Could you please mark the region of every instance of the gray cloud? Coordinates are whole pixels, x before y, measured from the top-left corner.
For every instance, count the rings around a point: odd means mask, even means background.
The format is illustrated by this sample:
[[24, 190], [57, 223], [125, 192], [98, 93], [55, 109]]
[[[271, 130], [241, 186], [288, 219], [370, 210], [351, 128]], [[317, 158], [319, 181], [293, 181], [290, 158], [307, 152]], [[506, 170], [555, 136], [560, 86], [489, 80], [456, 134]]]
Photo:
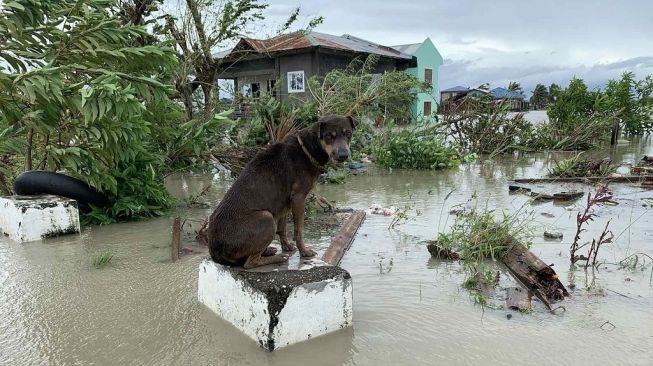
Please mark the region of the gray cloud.
[[602, 86], [608, 78], [617, 78], [623, 71], [631, 70], [641, 77], [653, 71], [653, 23], [649, 20], [653, 12], [653, 0], [614, 1], [610, 0], [580, 0], [572, 1], [554, 0], [537, 2], [510, 0], [409, 1], [383, 0], [370, 1], [274, 0], [268, 10], [270, 23], [283, 21], [292, 8], [301, 5], [305, 21], [312, 16], [323, 15], [326, 21], [316, 30], [334, 34], [348, 33], [386, 45], [401, 44], [421, 41], [427, 37], [431, 38], [447, 61], [440, 71], [441, 85], [444, 88], [456, 85], [473, 85], [488, 82], [494, 85], [503, 85], [512, 80], [520, 82], [528, 89], [539, 82], [565, 84], [575, 75], [584, 79], [592, 86]]

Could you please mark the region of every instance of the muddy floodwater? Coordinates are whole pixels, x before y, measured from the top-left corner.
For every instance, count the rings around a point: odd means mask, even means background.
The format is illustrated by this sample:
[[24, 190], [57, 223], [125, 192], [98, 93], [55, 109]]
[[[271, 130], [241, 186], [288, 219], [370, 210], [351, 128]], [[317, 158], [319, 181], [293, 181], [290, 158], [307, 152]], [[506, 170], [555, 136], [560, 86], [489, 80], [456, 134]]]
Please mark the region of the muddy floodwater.
[[[645, 198], [653, 198], [653, 192], [630, 184], [613, 184], [616, 206], [601, 206], [582, 241], [597, 237], [608, 219], [617, 240], [601, 249], [600, 259], [607, 263], [594, 270], [570, 269], [568, 249], [574, 235], [576, 213], [584, 204], [584, 199], [564, 205], [550, 202], [531, 204], [526, 196], [508, 193], [507, 182], [510, 178], [543, 176], [552, 160], [565, 154], [538, 154], [477, 162], [446, 171], [387, 171], [373, 168], [365, 174], [349, 178], [344, 185], [319, 185], [317, 191], [340, 206], [364, 209], [375, 203], [421, 211], [412, 220], [389, 231], [390, 217], [369, 215], [341, 264], [354, 278], [354, 327], [271, 353], [261, 350], [257, 344], [220, 319], [197, 301], [197, 268], [207, 250], [193, 243], [192, 230], [187, 226], [182, 245], [196, 252], [172, 264], [170, 258], [171, 217], [85, 229], [80, 234], [21, 245], [0, 237], [0, 364], [111, 365], [468, 365], [653, 365], [653, 288], [651, 282], [651, 264], [628, 271], [612, 264], [636, 252], [653, 256], [653, 213], [643, 205]], [[432, 260], [423, 243], [453, 223], [450, 207], [467, 201], [476, 192], [479, 203], [498, 210], [519, 211], [535, 225], [534, 253], [556, 270], [565, 286], [570, 286], [571, 296], [561, 303], [566, 310], [551, 315], [536, 300], [531, 314], [477, 306], [468, 292], [460, 287], [465, 277], [460, 263]], [[216, 204], [232, 181], [218, 174], [173, 176], [168, 181], [169, 190], [182, 199], [200, 192], [209, 181], [214, 186], [204, 200]], [[644, 154], [653, 154], [651, 141], [622, 142], [616, 149], [593, 153], [596, 157], [611, 156], [617, 161], [635, 162]], [[108, 247], [116, 254], [108, 266], [99, 270], [91, 266], [92, 255]], [[329, 234], [315, 229], [306, 234], [310, 244], [323, 252], [329, 242]], [[180, 214], [197, 219], [210, 213], [208, 208], [180, 209]], [[564, 233], [563, 241], [545, 241], [541, 233], [550, 228]], [[542, 184], [531, 186], [542, 191], [557, 190], [561, 187]], [[574, 185], [564, 189], [594, 190], [591, 185]]]

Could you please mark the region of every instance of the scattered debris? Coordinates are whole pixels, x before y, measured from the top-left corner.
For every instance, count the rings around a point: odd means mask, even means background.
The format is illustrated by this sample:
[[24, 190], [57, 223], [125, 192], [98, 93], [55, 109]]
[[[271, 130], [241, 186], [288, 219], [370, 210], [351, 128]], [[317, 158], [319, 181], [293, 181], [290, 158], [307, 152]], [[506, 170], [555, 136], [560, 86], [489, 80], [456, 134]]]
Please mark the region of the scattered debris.
[[649, 208], [653, 207], [653, 198], [642, 198], [642, 206], [645, 207], [649, 207]]
[[542, 212], [541, 215], [548, 218], [555, 218], [556, 216], [554, 214], [547, 212]]
[[529, 312], [532, 308], [531, 301], [532, 295], [529, 291], [524, 289], [520, 287], [512, 287], [510, 288], [506, 288], [506, 307], [509, 309], [516, 310], [524, 312]]
[[429, 241], [429, 244], [427, 244], [427, 249], [431, 255], [435, 258], [439, 259], [454, 260], [460, 260], [461, 258], [460, 254], [448, 248], [445, 248], [437, 245], [437, 241]]
[[551, 266], [546, 264], [534, 254], [521, 244], [515, 243], [507, 251], [501, 260], [508, 268], [513, 276], [529, 290], [538, 297], [549, 310], [552, 309], [551, 304], [564, 299], [569, 294], [567, 290], [559, 280], [558, 276]]
[[381, 215], [386, 216], [390, 216], [394, 215], [398, 211], [396, 207], [392, 206], [385, 208], [378, 204], [372, 204], [369, 208], [365, 210], [365, 213], [370, 214]]
[[519, 192], [526, 193], [531, 192], [531, 189], [529, 188], [524, 187], [516, 185], [509, 185], [508, 187], [510, 192]]
[[549, 170], [549, 177], [568, 178], [594, 176], [604, 177], [609, 176], [615, 172], [616, 168], [608, 158], [592, 160], [582, 159], [581, 154], [569, 159], [564, 159], [559, 161], [555, 161], [553, 165]]
[[486, 272], [476, 271], [473, 276], [467, 279], [463, 285], [464, 288], [475, 291], [485, 296], [491, 296], [494, 292], [495, 287], [499, 284], [500, 274], [499, 270], [496, 273], [489, 271]]
[[563, 235], [561, 232], [557, 231], [544, 231], [544, 235], [543, 233], [544, 238], [548, 239], [561, 240], [563, 239]]
[[572, 191], [568, 192], [564, 192], [554, 193], [553, 195], [553, 199], [557, 201], [568, 201], [577, 199], [583, 196], [584, 196], [584, 192], [575, 191]]

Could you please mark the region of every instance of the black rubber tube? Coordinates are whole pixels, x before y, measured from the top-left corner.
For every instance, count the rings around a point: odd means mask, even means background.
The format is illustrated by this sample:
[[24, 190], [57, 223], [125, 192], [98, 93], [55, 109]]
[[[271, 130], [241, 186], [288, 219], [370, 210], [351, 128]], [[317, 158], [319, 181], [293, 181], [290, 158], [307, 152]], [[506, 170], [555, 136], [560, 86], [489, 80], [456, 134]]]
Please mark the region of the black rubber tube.
[[80, 180], [60, 173], [45, 171], [27, 171], [20, 174], [14, 181], [14, 191], [19, 195], [28, 195], [49, 194], [61, 196], [73, 199], [77, 201], [80, 208], [85, 211], [90, 209], [89, 205], [100, 207], [104, 207], [108, 204], [108, 200], [106, 196], [84, 182]]

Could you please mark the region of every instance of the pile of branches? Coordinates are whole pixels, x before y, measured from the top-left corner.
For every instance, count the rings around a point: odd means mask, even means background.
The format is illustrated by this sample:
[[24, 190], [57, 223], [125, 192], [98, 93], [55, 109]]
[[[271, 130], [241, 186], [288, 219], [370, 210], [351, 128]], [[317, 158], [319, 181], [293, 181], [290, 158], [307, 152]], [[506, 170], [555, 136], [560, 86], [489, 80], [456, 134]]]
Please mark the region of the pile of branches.
[[233, 177], [238, 176], [248, 162], [252, 160], [260, 150], [261, 151], [265, 146], [226, 146], [218, 149], [211, 153], [211, 158], [214, 163], [221, 165], [230, 171]]
[[549, 176], [552, 177], [568, 178], [583, 177], [603, 177], [608, 176], [615, 172], [616, 169], [609, 158], [601, 159], [580, 159], [581, 153], [575, 157], [570, 159], [564, 159], [559, 161], [555, 161], [549, 171]]

